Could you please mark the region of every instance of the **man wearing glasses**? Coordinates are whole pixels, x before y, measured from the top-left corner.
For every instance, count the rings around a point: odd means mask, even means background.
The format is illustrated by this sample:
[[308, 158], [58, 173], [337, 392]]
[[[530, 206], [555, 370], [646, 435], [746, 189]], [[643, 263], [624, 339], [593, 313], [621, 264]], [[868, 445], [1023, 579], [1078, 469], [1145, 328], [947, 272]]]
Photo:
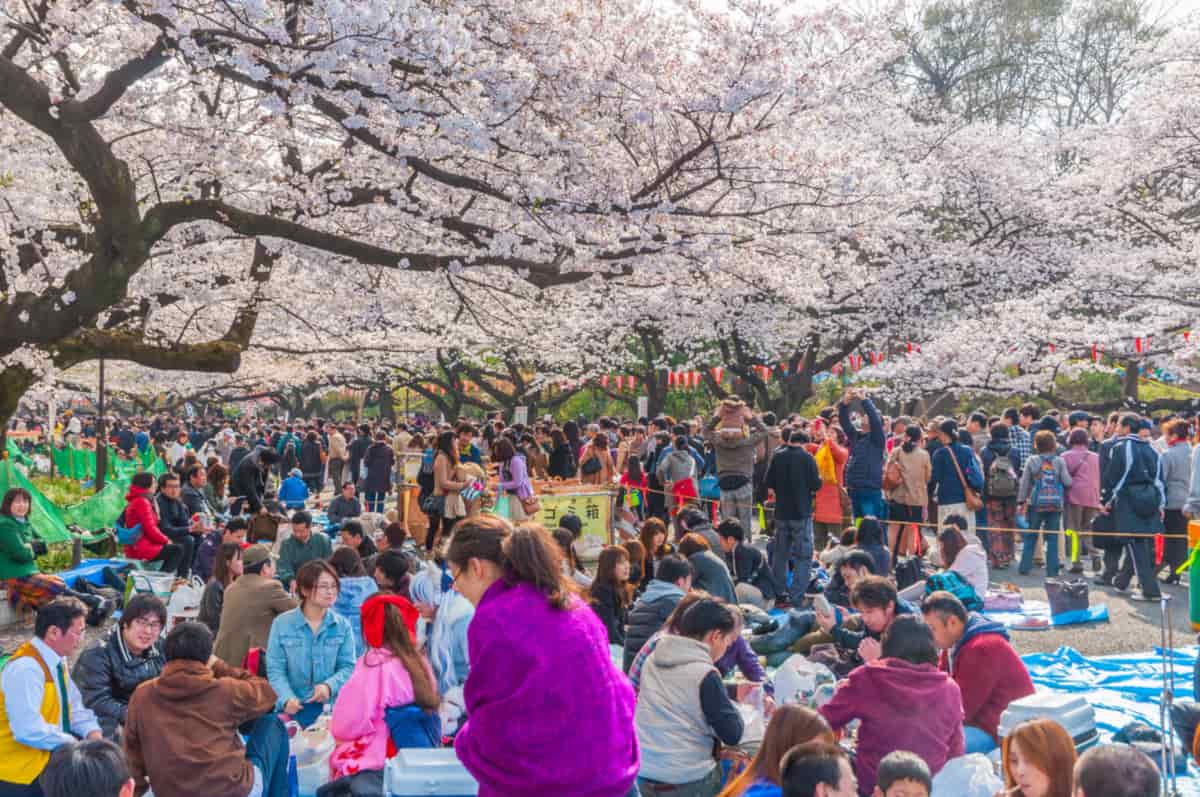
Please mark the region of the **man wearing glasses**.
[[80, 692], [67, 672], [66, 659], [79, 646], [84, 634], [87, 607], [76, 598], [62, 597], [47, 603], [37, 611], [34, 638], [17, 649], [0, 674], [0, 797], [40, 797], [43, 793], [38, 781], [54, 749], [79, 738], [101, 738], [102, 733], [96, 715], [86, 707]]
[[87, 707], [95, 712], [105, 737], [116, 740], [126, 721], [128, 702], [137, 686], [159, 675], [165, 664], [160, 637], [167, 616], [166, 607], [161, 599], [151, 594], [140, 593], [133, 596], [125, 607], [118, 625], [105, 637], [81, 654], [72, 672]]

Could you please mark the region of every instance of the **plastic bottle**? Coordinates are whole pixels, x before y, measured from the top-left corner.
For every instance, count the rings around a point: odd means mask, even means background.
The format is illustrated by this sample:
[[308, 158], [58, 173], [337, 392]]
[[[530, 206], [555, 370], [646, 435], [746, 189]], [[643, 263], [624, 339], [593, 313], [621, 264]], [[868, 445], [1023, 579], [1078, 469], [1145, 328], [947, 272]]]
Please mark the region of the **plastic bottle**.
[[288, 797], [299, 797], [298, 768], [296, 756], [290, 754], [287, 769]]

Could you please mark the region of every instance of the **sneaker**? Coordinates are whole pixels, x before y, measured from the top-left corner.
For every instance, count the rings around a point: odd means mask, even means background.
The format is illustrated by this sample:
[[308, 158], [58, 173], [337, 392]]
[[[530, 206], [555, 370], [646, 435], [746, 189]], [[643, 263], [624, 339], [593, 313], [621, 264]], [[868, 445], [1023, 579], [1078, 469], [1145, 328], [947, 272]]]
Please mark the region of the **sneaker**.
[[1140, 588], [1135, 588], [1129, 592], [1129, 597], [1131, 600], [1151, 603], [1156, 603], [1160, 601], [1160, 596], [1156, 595], [1153, 596], [1144, 594]]
[[1129, 593], [1129, 584], [1123, 587], [1118, 585], [1114, 582], [1109, 585], [1119, 594], [1126, 595]]
[[1103, 576], [1097, 576], [1092, 583], [1097, 586], [1108, 587], [1113, 587], [1114, 585], [1111, 578]]

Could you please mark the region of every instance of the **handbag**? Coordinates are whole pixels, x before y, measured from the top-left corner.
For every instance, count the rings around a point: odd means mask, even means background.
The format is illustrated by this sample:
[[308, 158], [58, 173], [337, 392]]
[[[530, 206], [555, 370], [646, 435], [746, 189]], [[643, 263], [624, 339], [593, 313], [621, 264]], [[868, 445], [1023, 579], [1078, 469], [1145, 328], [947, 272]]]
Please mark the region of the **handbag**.
[[530, 518], [535, 518], [541, 511], [540, 501], [536, 495], [532, 495], [527, 498], [519, 500], [521, 507], [526, 516]]
[[964, 502], [968, 510], [974, 512], [983, 508], [983, 502], [978, 493], [968, 486], [952, 446], [947, 448], [950, 455], [964, 493]]
[[431, 494], [426, 496], [421, 500], [420, 506], [421, 511], [428, 515], [440, 515], [444, 514], [445, 506], [445, 495], [440, 496]]
[[853, 513], [853, 506], [851, 498], [846, 488], [838, 484], [838, 493], [841, 511], [844, 518], [852, 517]]
[[1088, 584], [1086, 580], [1081, 578], [1074, 579], [1046, 579], [1045, 585], [1051, 616], [1057, 616], [1068, 612], [1085, 611], [1089, 608]]
[[593, 456], [583, 463], [580, 468], [581, 475], [594, 475], [602, 470], [602, 464], [597, 456]]

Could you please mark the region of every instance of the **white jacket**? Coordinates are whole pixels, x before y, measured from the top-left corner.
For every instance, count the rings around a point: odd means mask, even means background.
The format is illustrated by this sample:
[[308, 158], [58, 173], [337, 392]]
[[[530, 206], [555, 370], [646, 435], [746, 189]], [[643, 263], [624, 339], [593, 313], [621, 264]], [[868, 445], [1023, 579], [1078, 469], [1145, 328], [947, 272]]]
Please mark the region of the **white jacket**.
[[986, 596], [989, 580], [989, 576], [987, 555], [979, 543], [971, 542], [958, 553], [953, 565], [949, 569], [957, 574], [973, 587], [981, 600]]

